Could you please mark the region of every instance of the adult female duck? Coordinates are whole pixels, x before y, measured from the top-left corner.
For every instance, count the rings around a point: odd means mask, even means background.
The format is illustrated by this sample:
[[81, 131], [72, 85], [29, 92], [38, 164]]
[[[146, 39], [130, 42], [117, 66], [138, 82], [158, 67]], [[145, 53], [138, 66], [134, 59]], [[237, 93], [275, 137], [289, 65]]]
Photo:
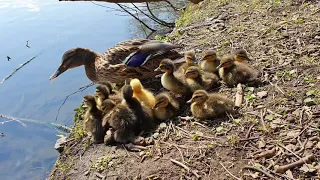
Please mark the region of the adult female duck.
[[65, 52], [62, 58], [62, 62], [57, 70], [49, 79], [53, 80], [67, 70], [84, 65], [87, 77], [95, 83], [102, 84], [108, 81], [115, 83], [120, 83], [124, 81], [124, 79], [131, 78], [138, 78], [141, 80], [153, 77], [160, 73], [153, 70], [159, 66], [160, 61], [165, 58], [176, 59], [183, 57], [184, 56], [173, 50], [173, 49], [181, 47], [170, 43], [166, 43], [154, 40], [142, 39], [133, 39], [116, 44], [115, 46], [109, 49], [103, 54], [98, 53], [86, 48], [77, 48], [71, 49]]

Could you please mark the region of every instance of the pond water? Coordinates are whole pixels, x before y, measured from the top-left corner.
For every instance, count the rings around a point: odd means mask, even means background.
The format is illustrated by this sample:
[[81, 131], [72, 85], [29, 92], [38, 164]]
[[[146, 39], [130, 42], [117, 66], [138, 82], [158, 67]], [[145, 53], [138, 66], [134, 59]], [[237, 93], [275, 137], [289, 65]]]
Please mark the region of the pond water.
[[[89, 2], [60, 2], [56, 0], [0, 0], [0, 80], [10, 74], [16, 67], [40, 53], [35, 59], [21, 69], [9, 79], [0, 85], [0, 114], [36, 120], [40, 122], [55, 122], [57, 111], [67, 95], [90, 83], [85, 75], [83, 67], [71, 70], [63, 74], [53, 82], [49, 82], [49, 77], [56, 69], [60, 63], [63, 53], [67, 50], [74, 47], [85, 47], [99, 52], [103, 52], [118, 42], [137, 36], [132, 30], [132, 18], [128, 16], [120, 16], [113, 12]], [[46, 124], [11, 121], [0, 117], [0, 133], [5, 134], [0, 139], [0, 179], [44, 179], [56, 160], [57, 154], [53, 147], [58, 138], [55, 134], [62, 134]], [[57, 123], [71, 126], [75, 108], [79, 106], [82, 96], [95, 91], [93, 86], [82, 92], [70, 97], [61, 110]], [[116, 5], [100, 3], [116, 9]], [[30, 48], [25, 45], [27, 40]], [[12, 60], [7, 60], [8, 55]]]

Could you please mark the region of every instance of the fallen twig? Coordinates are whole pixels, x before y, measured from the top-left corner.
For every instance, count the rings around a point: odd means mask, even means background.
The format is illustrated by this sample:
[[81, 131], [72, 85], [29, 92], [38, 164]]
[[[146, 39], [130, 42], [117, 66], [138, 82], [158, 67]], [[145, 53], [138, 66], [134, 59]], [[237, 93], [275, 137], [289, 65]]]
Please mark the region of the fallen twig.
[[243, 99], [243, 91], [241, 83], [240, 82], [237, 86], [237, 90], [235, 100], [235, 107], [240, 107], [242, 103]]
[[180, 33], [183, 33], [189, 30], [201, 27], [208, 26], [213, 25], [211, 24], [220, 23], [224, 21], [220, 19], [215, 19], [215, 20], [205, 23], [197, 25], [191, 26], [184, 28], [178, 29], [179, 34]]
[[198, 178], [198, 179], [202, 177], [199, 175], [194, 171], [190, 171], [190, 168], [184, 164], [176, 160], [172, 159], [170, 159], [171, 162], [185, 169], [186, 170], [188, 171], [186, 172], [190, 172]]
[[251, 166], [246, 166], [242, 169], [247, 169], [254, 170], [260, 172], [264, 174], [268, 177], [272, 179], [275, 179], [275, 177], [266, 171], [262, 169]]
[[41, 54], [43, 53], [41, 51], [40, 53], [28, 60], [22, 64], [18, 67], [16, 68], [7, 76], [0, 82], [0, 84], [2, 84], [11, 77], [19, 70], [27, 64], [29, 63]]
[[283, 173], [290, 169], [303, 165], [305, 163], [310, 161], [314, 159], [314, 155], [312, 154], [313, 155], [309, 155], [295, 162], [285, 165], [281, 166], [277, 165], [274, 167], [276, 173]]
[[238, 180], [242, 180], [241, 179], [232, 174], [220, 161], [219, 163], [230, 175], [234, 178]]
[[252, 129], [255, 125], [256, 124], [252, 124], [249, 128], [249, 130], [247, 132], [245, 137], [246, 139], [250, 137], [250, 134]]
[[264, 158], [269, 158], [273, 157], [276, 153], [276, 149], [274, 148], [270, 149], [272, 150], [267, 150], [258, 154], [254, 156], [255, 159]]
[[143, 146], [137, 145], [130, 143], [123, 145], [131, 151], [137, 151], [145, 150], [149, 149]]
[[265, 110], [262, 110], [261, 108], [260, 115], [260, 120], [261, 124], [263, 127], [264, 131], [268, 131], [267, 130], [264, 119], [265, 114]]
[[90, 83], [90, 84], [79, 88], [78, 90], [66, 96], [62, 104], [59, 106], [55, 120], [56, 121], [57, 121], [60, 111], [60, 110], [62, 107], [66, 102], [69, 97], [77, 93], [81, 92], [94, 85], [94, 83]]

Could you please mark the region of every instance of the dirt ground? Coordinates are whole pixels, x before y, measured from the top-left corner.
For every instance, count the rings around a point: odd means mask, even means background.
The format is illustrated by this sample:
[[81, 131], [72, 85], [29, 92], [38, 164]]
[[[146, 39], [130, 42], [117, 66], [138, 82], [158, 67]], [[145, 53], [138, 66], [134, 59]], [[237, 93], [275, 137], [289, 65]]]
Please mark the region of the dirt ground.
[[[86, 140], [79, 140], [71, 139], [62, 153], [48, 178], [55, 179], [196, 179], [320, 179], [320, 173], [320, 42], [320, 3], [316, 0], [243, 0], [239, 1], [229, 0], [206, 0], [196, 5], [191, 5], [177, 22], [177, 29], [168, 37], [170, 41], [184, 46], [185, 50], [192, 49], [196, 50], [198, 57], [202, 57], [202, 51], [211, 48], [216, 50], [219, 56], [240, 48], [246, 49], [251, 59], [250, 63], [263, 73], [262, 79], [265, 83], [259, 87], [251, 87], [243, 86], [244, 98], [242, 106], [239, 110], [240, 115], [236, 117], [227, 117], [213, 120], [199, 121], [192, 118], [188, 109], [178, 117], [163, 124], [156, 131], [151, 133], [155, 139], [155, 144], [140, 152], [132, 152], [121, 146], [90, 145], [87, 147]], [[231, 98], [235, 96], [236, 88], [221, 87], [218, 91]], [[287, 165], [292, 163], [292, 167], [287, 169]]]

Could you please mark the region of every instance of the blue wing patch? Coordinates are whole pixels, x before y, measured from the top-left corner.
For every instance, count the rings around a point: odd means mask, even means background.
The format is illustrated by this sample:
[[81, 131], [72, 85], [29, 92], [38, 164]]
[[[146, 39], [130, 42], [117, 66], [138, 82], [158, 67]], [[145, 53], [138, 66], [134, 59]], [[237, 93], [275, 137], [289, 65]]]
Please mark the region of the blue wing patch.
[[151, 54], [140, 52], [137, 52], [130, 54], [126, 59], [124, 62], [127, 66], [136, 67], [143, 65], [147, 58], [148, 59], [150, 55]]

